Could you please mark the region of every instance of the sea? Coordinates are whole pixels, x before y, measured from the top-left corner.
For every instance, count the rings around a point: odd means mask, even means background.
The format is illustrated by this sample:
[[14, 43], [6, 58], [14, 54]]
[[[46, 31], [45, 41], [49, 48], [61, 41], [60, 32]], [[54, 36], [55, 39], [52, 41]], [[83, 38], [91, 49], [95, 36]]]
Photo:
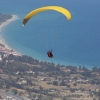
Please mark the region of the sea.
[[[0, 34], [8, 45], [15, 50], [20, 53], [24, 55], [27, 55], [39, 60], [39, 61], [43, 61], [52, 62], [56, 64], [65, 65], [79, 66], [83, 66], [87, 67], [91, 69], [93, 67], [100, 67], [100, 0], [8, 0], [0, 0], [0, 13], [5, 14], [12, 14], [17, 15], [19, 19], [16, 20], [12, 22], [3, 28], [0, 32]], [[30, 19], [24, 27], [22, 26], [22, 22], [25, 16], [31, 11], [38, 8], [44, 6], [60, 6], [65, 8], [69, 10], [72, 16], [72, 18], [69, 22], [64, 15], [56, 11], [50, 10], [52, 11], [47, 11], [39, 13]], [[51, 50], [52, 50], [54, 57], [55, 58], [48, 58], [47, 53], [47, 52]]]

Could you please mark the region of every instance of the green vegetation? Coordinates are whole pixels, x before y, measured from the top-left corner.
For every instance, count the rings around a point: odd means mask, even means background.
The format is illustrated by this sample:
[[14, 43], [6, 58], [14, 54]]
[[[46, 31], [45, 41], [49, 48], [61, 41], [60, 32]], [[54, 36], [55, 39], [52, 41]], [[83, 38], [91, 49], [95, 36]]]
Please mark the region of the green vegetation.
[[[41, 100], [44, 100], [48, 98], [48, 100], [55, 100], [52, 98], [59, 98], [59, 100], [68, 100], [75, 98], [78, 100], [78, 98], [83, 98], [86, 91], [87, 93], [87, 97], [96, 97], [100, 98], [100, 89], [99, 91], [100, 83], [100, 68], [96, 67], [93, 67], [92, 70], [90, 70], [84, 66], [78, 66], [80, 67], [74, 66], [72, 66], [56, 65], [53, 63], [51, 63], [40, 61], [29, 56], [24, 55], [20, 56], [15, 56], [11, 54], [9, 56], [5, 57], [4, 56], [1, 62], [0, 60], [0, 89], [5, 89], [3, 90], [12, 92], [17, 95], [23, 96], [27, 94], [29, 99], [30, 98], [32, 99], [30, 100], [35, 100], [32, 98], [41, 98]], [[74, 93], [82, 93], [84, 94], [76, 94]], [[67, 95], [64, 95], [65, 94]]]

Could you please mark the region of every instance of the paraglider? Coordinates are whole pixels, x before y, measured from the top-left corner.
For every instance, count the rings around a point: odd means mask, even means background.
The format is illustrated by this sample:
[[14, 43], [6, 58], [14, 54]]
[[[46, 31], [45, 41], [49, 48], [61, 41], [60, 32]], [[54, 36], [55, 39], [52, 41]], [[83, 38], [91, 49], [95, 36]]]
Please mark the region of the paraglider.
[[66, 9], [62, 7], [58, 6], [44, 6], [46, 7], [41, 7], [34, 10], [27, 14], [24, 19], [22, 25], [24, 26], [31, 17], [41, 12], [48, 10], [54, 10], [59, 12], [66, 16], [66, 17], [69, 21], [71, 18], [71, 13]]
[[47, 52], [48, 57], [53, 58], [53, 55], [52, 50]]
[[[71, 13], [66, 9], [62, 7], [58, 6], [45, 6], [43, 7], [38, 8], [34, 10], [33, 10], [27, 14], [23, 20], [22, 24], [23, 26], [27, 23], [30, 18], [39, 13], [45, 11], [49, 10], [53, 10], [61, 13], [69, 20], [71, 19]], [[48, 57], [53, 58], [52, 50], [50, 51], [47, 52]]]

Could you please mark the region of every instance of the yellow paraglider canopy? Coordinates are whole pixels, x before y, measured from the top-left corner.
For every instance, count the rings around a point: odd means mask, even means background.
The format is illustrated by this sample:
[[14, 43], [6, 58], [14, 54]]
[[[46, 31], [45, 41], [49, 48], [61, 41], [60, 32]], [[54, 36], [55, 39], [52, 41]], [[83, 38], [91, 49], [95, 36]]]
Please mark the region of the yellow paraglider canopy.
[[24, 26], [31, 17], [38, 13], [48, 10], [54, 10], [59, 12], [65, 15], [69, 21], [71, 18], [71, 13], [66, 9], [62, 7], [58, 6], [44, 6], [46, 7], [41, 7], [34, 10], [27, 14], [24, 19], [22, 25]]

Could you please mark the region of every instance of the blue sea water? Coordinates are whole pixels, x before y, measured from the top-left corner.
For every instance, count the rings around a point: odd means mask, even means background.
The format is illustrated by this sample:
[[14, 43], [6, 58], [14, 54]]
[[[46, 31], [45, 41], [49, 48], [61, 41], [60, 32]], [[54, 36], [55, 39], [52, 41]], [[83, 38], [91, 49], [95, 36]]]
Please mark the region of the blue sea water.
[[[36, 59], [44, 61], [53, 62], [57, 64], [58, 63], [62, 65], [72, 65], [79, 66], [79, 65], [88, 67], [90, 68], [95, 66], [100, 67], [100, 16], [100, 10], [99, 12], [100, 6], [100, 2], [99, 0], [93, 1], [95, 0], [86, 0], [82, 1], [78, 0], [77, 1], [71, 0], [57, 0], [53, 1], [47, 0], [40, 0], [42, 1], [36, 0], [9, 0], [9, 2], [6, 0], [2, 0], [4, 1], [0, 1], [0, 12], [4, 14], [13, 14], [18, 15], [19, 19], [13, 22], [12, 22], [4, 28], [3, 28], [1, 32], [2, 36], [5, 40], [8, 45], [17, 51], [23, 54], [31, 56]], [[27, 24], [23, 27], [22, 28], [22, 23], [23, 19], [27, 13], [28, 13], [32, 10], [37, 8], [39, 7], [46, 6], [48, 5], [54, 5], [61, 6], [66, 8], [71, 12], [72, 16], [72, 17], [71, 21], [68, 21], [62, 14], [55, 11], [48, 11], [37, 14], [34, 18], [31, 18]], [[46, 54], [47, 51], [52, 49], [53, 50], [54, 58], [52, 59], [48, 58]]]

